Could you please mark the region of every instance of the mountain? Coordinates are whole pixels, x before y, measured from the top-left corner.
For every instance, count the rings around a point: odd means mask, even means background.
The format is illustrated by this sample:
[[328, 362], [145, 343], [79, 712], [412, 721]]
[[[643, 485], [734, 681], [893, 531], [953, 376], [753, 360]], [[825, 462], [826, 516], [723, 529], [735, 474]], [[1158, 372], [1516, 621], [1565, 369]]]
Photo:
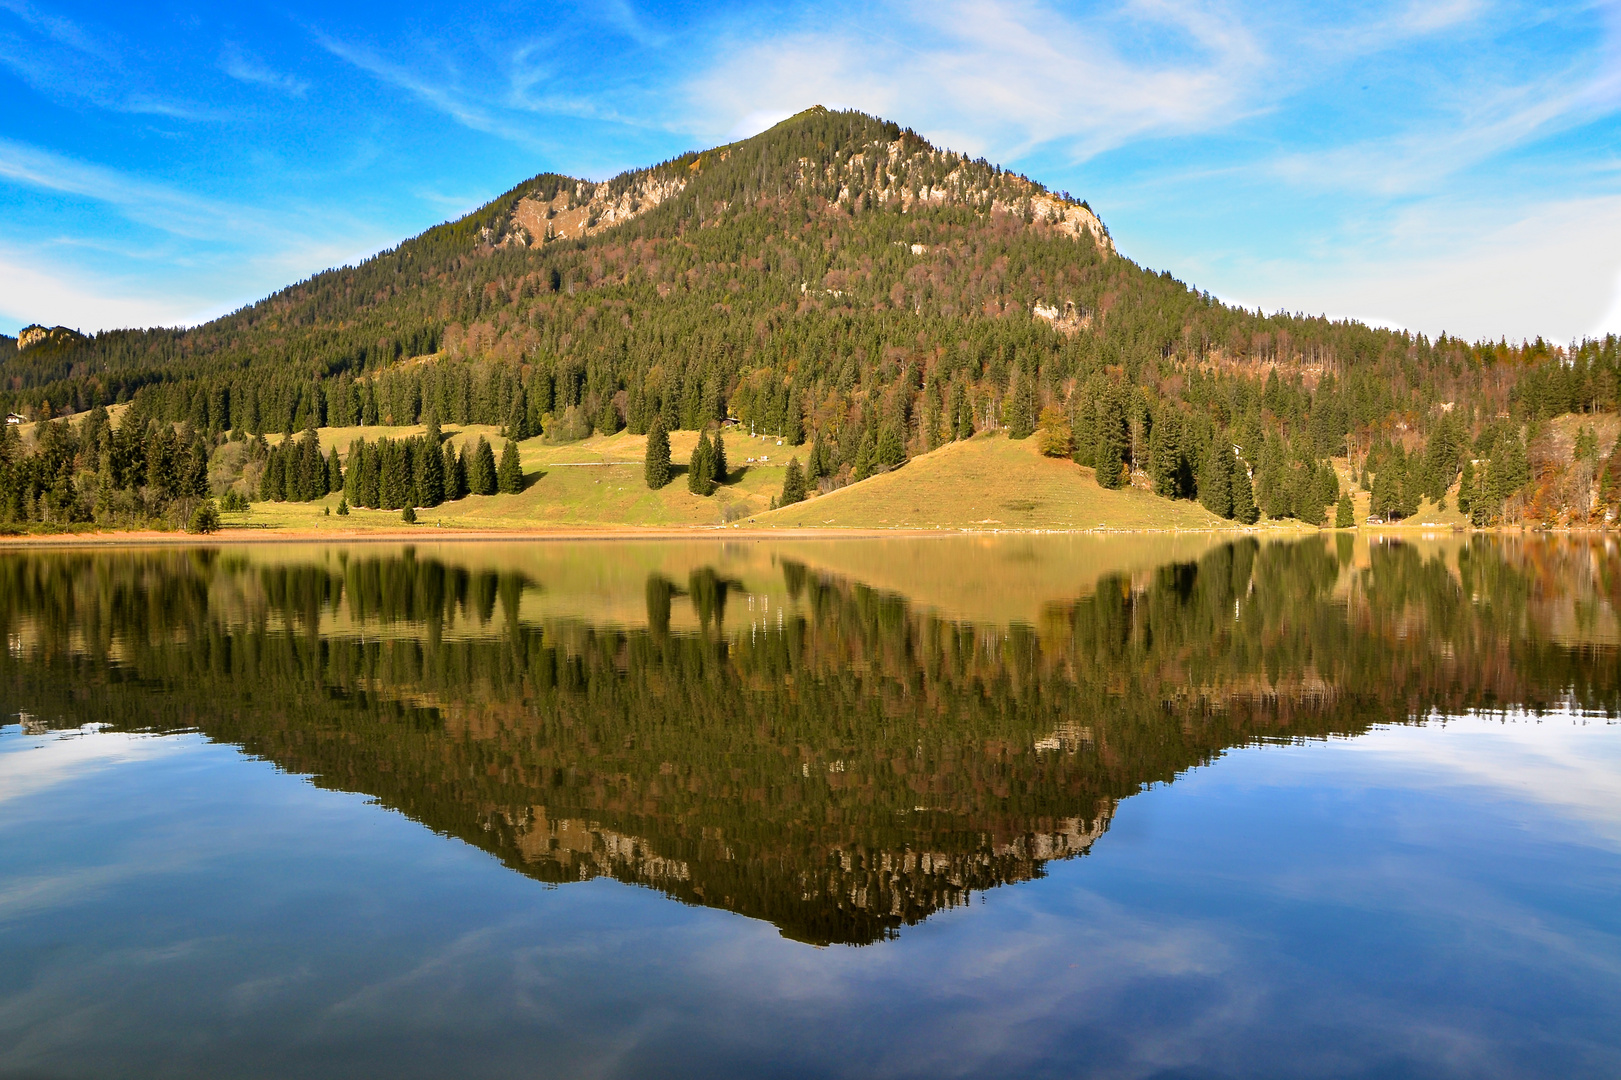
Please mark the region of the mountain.
[[[1297, 516], [1319, 522], [1340, 492], [1327, 459], [1339, 456], [1387, 517], [1462, 495], [1476, 518], [1588, 520], [1605, 507], [1607, 448], [1548, 438], [1545, 419], [1616, 411], [1621, 350], [1615, 337], [1573, 345], [1468, 343], [1298, 315], [1250, 313], [1129, 260], [1088, 204], [864, 114], [813, 108], [755, 137], [594, 183], [549, 173], [530, 179], [478, 210], [359, 264], [319, 274], [226, 317], [192, 329], [113, 331], [51, 349], [0, 348], [0, 406], [35, 416], [129, 401], [135, 423], [188, 422], [212, 449], [226, 430], [277, 433], [324, 425], [488, 423], [561, 442], [620, 427], [702, 428], [726, 418], [814, 445], [824, 484], [839, 485], [974, 432], [1034, 433], [1114, 487], [1139, 479], [1167, 498], [1198, 498], [1222, 516]], [[63, 478], [98, 469], [99, 451], [81, 446], [7, 496], [20, 513]], [[115, 489], [145, 482], [149, 469], [133, 463], [108, 481]]]

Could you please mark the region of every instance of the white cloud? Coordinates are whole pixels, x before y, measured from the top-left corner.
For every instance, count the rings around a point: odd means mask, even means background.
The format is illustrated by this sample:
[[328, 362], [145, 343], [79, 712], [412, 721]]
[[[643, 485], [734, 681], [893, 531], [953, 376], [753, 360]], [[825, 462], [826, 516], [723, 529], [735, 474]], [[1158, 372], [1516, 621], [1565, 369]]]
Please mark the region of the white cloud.
[[1208, 287], [1249, 306], [1326, 313], [1436, 334], [1442, 330], [1469, 338], [1533, 338], [1539, 335], [1562, 342], [1621, 325], [1618, 277], [1621, 273], [1621, 195], [1553, 202], [1525, 208], [1432, 200], [1395, 213], [1387, 222], [1366, 224], [1373, 233], [1340, 250], [1329, 244], [1295, 259], [1242, 263], [1229, 271], [1209, 266], [1199, 276], [1220, 279]]
[[[775, 36], [722, 43], [716, 50], [720, 62], [686, 87], [699, 127], [711, 132], [742, 129], [748, 116], [789, 115], [813, 104], [840, 101], [938, 134], [941, 128], [967, 132], [976, 145], [959, 148], [1016, 156], [1037, 145], [1063, 139], [1082, 158], [1144, 135], [1191, 131], [1226, 123], [1249, 105], [1247, 89], [1266, 66], [1265, 50], [1240, 19], [1217, 8], [1168, 3], [1141, 3], [1097, 25], [1084, 24], [1040, 4], [1017, 0], [959, 3], [910, 6], [887, 26], [851, 32], [849, 19], [828, 19], [834, 29], [801, 29]], [[1154, 62], [1132, 60], [1113, 40], [1146, 23], [1192, 42], [1189, 54]]]
[[37, 260], [0, 248], [0, 316], [15, 324], [10, 332], [26, 324], [65, 325], [87, 333], [113, 328], [181, 325], [198, 321], [200, 312], [213, 305], [209, 298], [178, 298], [167, 292], [160, 297], [134, 294], [117, 283], [87, 282], [84, 274], [74, 273], [71, 280], [42, 268]]
[[244, 51], [234, 44], [228, 43], [223, 51], [220, 62], [221, 70], [231, 77], [245, 83], [263, 86], [302, 98], [306, 93], [310, 84], [293, 76], [276, 72], [254, 55]]

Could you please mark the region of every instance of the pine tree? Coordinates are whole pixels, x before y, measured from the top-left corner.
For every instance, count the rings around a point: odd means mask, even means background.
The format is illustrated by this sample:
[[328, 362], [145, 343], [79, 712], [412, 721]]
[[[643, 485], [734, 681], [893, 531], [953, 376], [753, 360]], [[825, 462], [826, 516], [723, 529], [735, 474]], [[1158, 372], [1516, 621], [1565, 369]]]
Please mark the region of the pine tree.
[[1349, 493], [1342, 493], [1336, 506], [1335, 527], [1339, 529], [1344, 529], [1354, 527], [1354, 510], [1352, 500]]
[[1198, 484], [1198, 497], [1202, 505], [1212, 513], [1220, 517], [1229, 519], [1233, 517], [1232, 470], [1231, 460], [1235, 458], [1229, 441], [1225, 433], [1218, 432], [1210, 447]]
[[1031, 373], [1022, 371], [1018, 375], [1017, 384], [1011, 397], [1008, 414], [1008, 436], [1013, 439], [1024, 439], [1034, 433], [1038, 400], [1035, 376]]
[[343, 472], [337, 446], [335, 444], [330, 453], [327, 463], [327, 479], [326, 492], [330, 493], [342, 490], [344, 486]]
[[503, 436], [509, 440], [521, 440], [529, 438], [533, 433], [530, 429], [528, 401], [525, 389], [520, 383], [510, 404], [505, 424], [502, 430]]
[[1174, 413], [1168, 409], [1163, 409], [1155, 418], [1149, 438], [1149, 470], [1155, 493], [1161, 497], [1174, 499], [1181, 495], [1179, 483], [1181, 468], [1180, 426]]
[[437, 424], [430, 422], [428, 437], [415, 441], [417, 446], [415, 471], [417, 494], [415, 505], [423, 507], [439, 506], [445, 499], [446, 490], [443, 452], [439, 444]]
[[973, 433], [972, 413], [964, 386], [961, 380], [953, 383], [950, 393], [947, 413], [949, 434], [953, 440], [962, 440], [972, 437]]
[[711, 474], [715, 485], [723, 485], [727, 482], [729, 470], [722, 433], [718, 431], [711, 447]]
[[883, 425], [877, 442], [876, 453], [878, 463], [888, 469], [897, 468], [905, 463], [908, 458], [899, 419], [892, 419]]
[[832, 470], [828, 455], [828, 447], [819, 430], [814, 439], [806, 470], [807, 483], [812, 483], [826, 476], [831, 475]]
[[1119, 387], [1111, 383], [1105, 386], [1099, 406], [1094, 469], [1097, 481], [1103, 488], [1116, 489], [1123, 487], [1128, 482], [1125, 472], [1129, 438], [1124, 403]]
[[1464, 464], [1460, 481], [1457, 502], [1458, 510], [1466, 516], [1470, 514], [1472, 501], [1475, 497], [1476, 473], [1473, 460], [1467, 460]]
[[623, 425], [613, 394], [604, 392], [595, 420], [595, 428], [604, 435], [611, 435], [617, 433]]
[[1382, 464], [1380, 470], [1376, 473], [1372, 490], [1371, 509], [1373, 514], [1387, 520], [1400, 515], [1399, 491], [1397, 486], [1394, 463]]
[[869, 428], [863, 433], [853, 461], [851, 478], [852, 482], [858, 482], [872, 475], [876, 462], [876, 445], [872, 432]]
[[786, 472], [782, 492], [778, 502], [778, 506], [784, 506], [803, 501], [807, 494], [805, 478], [797, 457], [791, 458]]
[[657, 490], [667, 485], [670, 481], [672, 469], [668, 436], [661, 416], [655, 413], [652, 417], [647, 439], [644, 461], [644, 476], [646, 484], [650, 489]]
[[446, 501], [454, 501], [464, 498], [467, 493], [462, 461], [452, 444], [448, 441], [443, 444], [442, 453], [442, 470], [444, 477], [444, 493]]
[[522, 492], [524, 485], [522, 469], [516, 442], [508, 440], [504, 446], [497, 472], [497, 485], [500, 492], [506, 494], [517, 494]]
[[712, 449], [706, 430], [700, 431], [700, 436], [689, 462], [687, 477], [688, 489], [695, 494], [709, 496], [714, 490]]
[[468, 472], [469, 493], [476, 495], [494, 495], [497, 490], [496, 465], [493, 450], [485, 438], [481, 435], [474, 451]]
[[783, 428], [784, 438], [787, 443], [794, 446], [802, 445], [805, 439], [803, 399], [797, 385], [791, 388], [788, 396]]
[[1229, 458], [1230, 471], [1229, 479], [1232, 495], [1232, 519], [1244, 524], [1255, 524], [1259, 519], [1260, 513], [1255, 501], [1253, 485], [1242, 458], [1235, 454]]

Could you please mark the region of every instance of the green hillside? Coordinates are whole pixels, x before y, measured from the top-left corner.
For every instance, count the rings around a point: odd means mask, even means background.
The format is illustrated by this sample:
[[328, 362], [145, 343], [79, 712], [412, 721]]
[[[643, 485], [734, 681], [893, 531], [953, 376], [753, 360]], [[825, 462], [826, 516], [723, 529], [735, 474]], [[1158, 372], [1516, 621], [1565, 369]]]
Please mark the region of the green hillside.
[[[0, 441], [0, 518], [17, 522], [181, 523], [207, 495], [304, 502], [332, 483], [261, 486], [273, 437], [310, 428], [360, 429], [366, 439], [437, 420], [445, 429], [477, 426], [555, 447], [625, 431], [642, 436], [657, 416], [668, 431], [699, 432], [728, 419], [801, 447], [830, 487], [982, 433], [1028, 436], [1041, 424], [1109, 489], [1146, 477], [1164, 499], [1204, 502], [1222, 516], [1324, 520], [1340, 492], [1333, 457], [1381, 517], [1406, 519], [1455, 490], [1474, 521], [1603, 522], [1621, 503], [1621, 463], [1613, 451], [1621, 346], [1613, 337], [1562, 348], [1540, 342], [1468, 344], [1312, 317], [1243, 311], [1122, 256], [1088, 204], [864, 114], [811, 109], [756, 137], [594, 183], [547, 173], [522, 183], [486, 206], [354, 266], [325, 272], [203, 327], [0, 339], [0, 399], [31, 421], [68, 413], [85, 423], [43, 426], [34, 440]], [[1547, 421], [1567, 414], [1591, 436], [1570, 440]], [[434, 509], [443, 495], [406, 478], [413, 500]], [[101, 406], [128, 405], [112, 423]]]

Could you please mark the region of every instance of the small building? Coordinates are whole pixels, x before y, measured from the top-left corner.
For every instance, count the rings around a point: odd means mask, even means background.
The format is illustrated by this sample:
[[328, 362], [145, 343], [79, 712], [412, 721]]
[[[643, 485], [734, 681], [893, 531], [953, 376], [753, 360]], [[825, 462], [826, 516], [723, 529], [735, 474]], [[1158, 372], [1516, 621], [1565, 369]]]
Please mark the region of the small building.
[[28, 422], [26, 417], [13, 412], [6, 415], [6, 423], [12, 425], [19, 425]]

